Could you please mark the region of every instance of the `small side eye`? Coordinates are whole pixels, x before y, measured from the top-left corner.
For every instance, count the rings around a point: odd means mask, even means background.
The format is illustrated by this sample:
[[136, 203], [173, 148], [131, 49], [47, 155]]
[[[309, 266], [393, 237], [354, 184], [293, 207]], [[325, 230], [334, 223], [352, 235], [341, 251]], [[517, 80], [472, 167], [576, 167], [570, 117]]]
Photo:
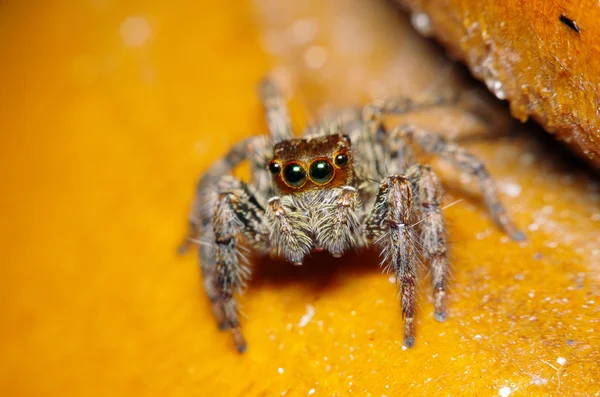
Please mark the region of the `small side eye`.
[[348, 162], [348, 155], [344, 153], [340, 153], [335, 157], [334, 161], [337, 166], [341, 167], [345, 166]]
[[306, 181], [306, 173], [304, 169], [300, 165], [295, 163], [292, 163], [285, 166], [283, 173], [284, 181], [289, 185], [293, 187], [301, 187]]
[[275, 175], [280, 173], [281, 171], [281, 165], [278, 163], [274, 161], [273, 161], [268, 165], [268, 169], [271, 174]]
[[310, 177], [315, 183], [320, 184], [325, 184], [331, 180], [334, 175], [334, 171], [332, 166], [329, 161], [322, 160], [314, 161], [310, 167]]

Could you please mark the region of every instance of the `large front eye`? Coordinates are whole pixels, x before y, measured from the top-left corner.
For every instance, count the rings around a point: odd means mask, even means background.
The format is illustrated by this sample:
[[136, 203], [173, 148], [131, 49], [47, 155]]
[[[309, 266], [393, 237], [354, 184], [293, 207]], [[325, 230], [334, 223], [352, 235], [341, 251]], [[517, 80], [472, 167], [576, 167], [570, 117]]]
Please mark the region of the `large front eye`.
[[328, 182], [332, 179], [334, 174], [333, 167], [329, 161], [322, 160], [318, 160], [313, 162], [310, 168], [310, 176], [313, 181], [318, 184], [324, 184]]
[[291, 186], [298, 187], [302, 186], [306, 180], [306, 173], [304, 169], [300, 165], [295, 163], [290, 164], [286, 165], [283, 171], [283, 175], [285, 182]]

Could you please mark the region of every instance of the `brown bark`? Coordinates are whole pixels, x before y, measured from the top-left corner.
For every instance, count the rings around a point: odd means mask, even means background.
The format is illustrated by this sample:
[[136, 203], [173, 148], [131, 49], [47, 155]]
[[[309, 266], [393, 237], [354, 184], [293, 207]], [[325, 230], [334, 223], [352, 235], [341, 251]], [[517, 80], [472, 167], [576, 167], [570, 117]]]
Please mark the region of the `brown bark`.
[[514, 117], [523, 121], [530, 117], [536, 120], [548, 131], [554, 134], [595, 165], [600, 167], [600, 7], [596, 1], [584, 0], [579, 2], [506, 0], [497, 2], [472, 0], [398, 0], [413, 13], [413, 23], [422, 33], [434, 35], [447, 49], [451, 55], [465, 62], [476, 77], [484, 81], [492, 92], [499, 98], [508, 100]]

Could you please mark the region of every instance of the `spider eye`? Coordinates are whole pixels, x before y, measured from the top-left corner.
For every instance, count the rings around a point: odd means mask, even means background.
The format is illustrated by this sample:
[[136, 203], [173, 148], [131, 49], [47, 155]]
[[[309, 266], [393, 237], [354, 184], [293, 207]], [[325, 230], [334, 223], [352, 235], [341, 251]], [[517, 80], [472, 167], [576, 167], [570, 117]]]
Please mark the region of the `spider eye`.
[[345, 166], [348, 162], [348, 155], [343, 153], [341, 153], [336, 156], [334, 160], [336, 165], [340, 167]]
[[318, 160], [313, 162], [310, 168], [310, 177], [315, 183], [320, 184], [324, 184], [328, 182], [332, 179], [334, 174], [332, 164], [328, 161], [322, 160]]
[[280, 164], [274, 161], [270, 163], [268, 167], [270, 173], [274, 175], [278, 174], [281, 172], [281, 168]]
[[300, 187], [305, 183], [306, 179], [306, 173], [304, 169], [300, 165], [295, 163], [291, 163], [286, 166], [283, 171], [283, 175], [285, 182], [291, 186], [296, 187]]

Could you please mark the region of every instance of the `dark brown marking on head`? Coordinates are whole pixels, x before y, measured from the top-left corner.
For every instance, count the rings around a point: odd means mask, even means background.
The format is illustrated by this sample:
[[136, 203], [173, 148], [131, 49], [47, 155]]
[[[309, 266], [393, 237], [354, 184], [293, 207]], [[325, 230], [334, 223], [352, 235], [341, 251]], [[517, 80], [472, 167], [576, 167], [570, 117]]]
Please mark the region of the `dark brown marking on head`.
[[352, 163], [351, 144], [347, 136], [337, 134], [307, 139], [292, 139], [279, 142], [275, 145], [273, 158], [268, 166], [276, 186], [283, 194], [292, 194], [320, 188], [328, 188], [346, 186], [352, 183], [354, 175]]

